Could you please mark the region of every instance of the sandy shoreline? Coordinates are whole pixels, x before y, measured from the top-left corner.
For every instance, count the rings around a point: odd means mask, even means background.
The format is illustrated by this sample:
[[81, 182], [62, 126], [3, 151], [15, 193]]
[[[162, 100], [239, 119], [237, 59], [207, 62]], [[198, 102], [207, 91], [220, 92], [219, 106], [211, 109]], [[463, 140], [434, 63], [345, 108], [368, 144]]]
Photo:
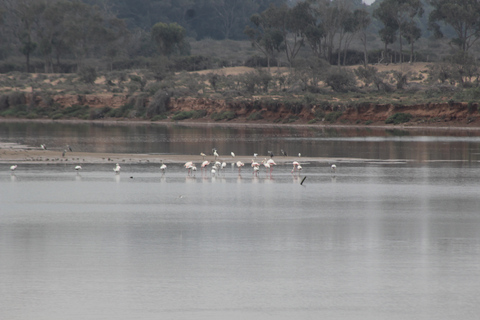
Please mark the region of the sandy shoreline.
[[[158, 154], [140, 154], [118, 153], [101, 153], [79, 152], [68, 152], [63, 156], [61, 151], [53, 150], [43, 150], [39, 148], [31, 148], [26, 146], [20, 145], [0, 143], [0, 164], [48, 163], [63, 163], [80, 164], [84, 163], [91, 164], [120, 163], [133, 164], [146, 163], [159, 164], [163, 162], [167, 164], [183, 164], [189, 161], [193, 162], [199, 166], [205, 159], [213, 163], [216, 159], [212, 154], [205, 157], [198, 155]], [[295, 160], [303, 162], [307, 162], [330, 163], [334, 161], [341, 161], [347, 159], [313, 157], [291, 157], [275, 156], [274, 159], [277, 164], [282, 165], [290, 164]], [[251, 163], [254, 155], [246, 156], [248, 155], [224, 156], [220, 155], [215, 161], [231, 163], [242, 161], [247, 165]], [[269, 158], [269, 155], [258, 155], [257, 160], [259, 163], [265, 158]], [[362, 159], [348, 159], [350, 161], [362, 161]]]

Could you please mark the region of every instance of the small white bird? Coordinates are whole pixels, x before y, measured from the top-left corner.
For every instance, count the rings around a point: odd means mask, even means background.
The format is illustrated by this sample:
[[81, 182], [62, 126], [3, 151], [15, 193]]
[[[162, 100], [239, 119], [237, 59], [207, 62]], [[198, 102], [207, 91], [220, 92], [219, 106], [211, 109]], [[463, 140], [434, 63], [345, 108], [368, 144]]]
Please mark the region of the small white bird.
[[332, 172], [336, 172], [336, 165], [334, 164], [332, 164], [331, 167]]
[[231, 152], [231, 156], [234, 157], [235, 157], [235, 156], [234, 152]]
[[120, 165], [117, 163], [115, 168], [112, 170], [117, 174], [119, 174], [121, 169]]
[[13, 171], [15, 171], [18, 166], [16, 165], [12, 165], [11, 167], [10, 165], [10, 170]]
[[47, 148], [45, 144], [41, 144], [41, 148], [44, 150], [48, 149]]
[[213, 154], [215, 157], [215, 161], [219, 155], [218, 154], [216, 150], [214, 150]]
[[301, 153], [298, 153], [298, 157], [301, 157]]
[[162, 166], [161, 164], [160, 169], [164, 174], [167, 167], [167, 165], [163, 163], [163, 159], [162, 162]]
[[256, 159], [258, 155], [258, 153], [254, 153], [253, 155], [254, 159]]
[[205, 153], [201, 152], [200, 154], [203, 158], [204, 160], [206, 156], [206, 154]]
[[74, 169], [77, 171], [82, 169], [83, 168], [79, 165], [77, 165], [77, 167], [76, 165]]

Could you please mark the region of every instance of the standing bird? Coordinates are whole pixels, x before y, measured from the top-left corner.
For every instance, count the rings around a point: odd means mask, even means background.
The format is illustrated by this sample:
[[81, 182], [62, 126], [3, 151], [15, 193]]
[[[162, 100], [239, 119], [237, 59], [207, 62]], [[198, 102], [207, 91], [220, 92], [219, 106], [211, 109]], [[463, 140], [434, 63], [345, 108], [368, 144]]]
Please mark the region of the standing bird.
[[301, 153], [298, 153], [298, 157], [301, 157]]
[[205, 159], [206, 155], [205, 153], [201, 152], [200, 155], [202, 156], [203, 160]]
[[334, 164], [332, 164], [331, 167], [332, 172], [335, 173], [336, 171], [336, 165]]
[[15, 171], [18, 166], [16, 165], [12, 165], [11, 167], [10, 165], [10, 170], [13, 171]]
[[213, 153], [214, 157], [215, 155], [215, 161], [219, 155], [218, 154], [216, 148]]
[[272, 159], [274, 156], [274, 155], [272, 151], [268, 151], [268, 153]]
[[76, 165], [74, 169], [77, 171], [81, 170], [83, 168], [79, 165], [77, 165], [77, 167]]
[[281, 148], [281, 152], [284, 157], [288, 156], [287, 155], [287, 153], [282, 149]]
[[162, 165], [160, 167], [160, 171], [161, 169], [162, 173], [165, 173], [166, 167], [167, 169], [167, 165], [163, 163], [163, 159], [162, 161]]
[[232, 158], [236, 157], [235, 156], [234, 152], [231, 152], [231, 153]]
[[62, 153], [62, 157], [65, 157], [65, 155], [67, 151], [66, 148]]
[[70, 145], [67, 145], [67, 149], [71, 152], [73, 151]]
[[298, 166], [300, 166], [299, 162], [295, 161], [293, 161], [293, 167], [291, 172], [293, 173], [294, 172], [298, 169]]
[[206, 172], [206, 168], [210, 163], [210, 161], [204, 161], [201, 165], [201, 171], [205, 170]]
[[121, 169], [120, 165], [117, 163], [116, 162], [116, 167], [112, 170], [117, 174], [119, 174]]
[[236, 165], [237, 165], [239, 173], [241, 172], [241, 169], [244, 165], [244, 163], [240, 161], [237, 161]]
[[47, 148], [45, 144], [41, 144], [41, 148], [44, 150], [47, 150]]
[[195, 164], [193, 163], [186, 169], [188, 169], [188, 173], [190, 174], [193, 172], [191, 171], [196, 172], [197, 170], [197, 168]]
[[254, 153], [253, 155], [254, 159], [256, 159], [258, 155], [258, 153]]

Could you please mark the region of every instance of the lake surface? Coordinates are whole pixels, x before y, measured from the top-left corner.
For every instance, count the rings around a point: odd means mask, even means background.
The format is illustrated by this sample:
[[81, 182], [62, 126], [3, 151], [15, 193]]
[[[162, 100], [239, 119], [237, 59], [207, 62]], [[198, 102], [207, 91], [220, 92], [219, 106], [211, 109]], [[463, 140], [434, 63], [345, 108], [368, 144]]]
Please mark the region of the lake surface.
[[35, 124], [35, 131], [26, 123], [0, 124], [0, 142], [16, 142], [33, 146], [46, 143], [53, 148], [62, 148], [66, 143], [85, 151], [197, 154], [214, 146], [222, 153], [252, 154], [269, 150], [345, 159], [337, 163], [337, 172], [331, 172], [329, 165], [321, 162], [303, 163], [303, 172], [291, 174], [291, 164], [276, 166], [271, 176], [263, 168], [257, 177], [247, 166], [241, 173], [229, 166], [216, 176], [198, 171], [191, 176], [179, 165], [170, 164], [165, 174], [160, 172], [157, 164], [123, 164], [119, 176], [113, 173], [111, 164], [84, 164], [82, 172], [76, 173], [69, 164], [23, 164], [12, 174], [7, 163], [0, 163], [0, 314], [3, 319], [356, 319], [477, 319], [480, 312], [478, 280], [480, 276], [480, 139], [476, 131], [405, 131], [292, 128], [234, 128], [220, 127]]

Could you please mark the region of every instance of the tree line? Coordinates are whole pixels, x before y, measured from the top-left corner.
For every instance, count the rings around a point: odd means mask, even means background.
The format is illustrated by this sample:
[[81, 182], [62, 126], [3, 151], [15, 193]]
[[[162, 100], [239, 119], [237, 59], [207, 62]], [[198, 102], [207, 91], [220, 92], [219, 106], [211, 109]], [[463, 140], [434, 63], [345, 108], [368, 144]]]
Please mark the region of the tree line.
[[[120, 57], [125, 58], [182, 55], [189, 55], [189, 45], [187, 39], [249, 39], [254, 47], [265, 56], [268, 66], [281, 55], [290, 66], [294, 66], [299, 52], [306, 52], [331, 64], [343, 65], [352, 63], [350, 48], [354, 39], [361, 43], [361, 57], [356, 50], [356, 63], [361, 62], [366, 66], [369, 62], [368, 45], [373, 32], [384, 45], [381, 55], [374, 62], [393, 62], [414, 61], [415, 46], [427, 28], [437, 38], [448, 36], [451, 49], [468, 55], [480, 36], [480, 2], [473, 0], [378, 0], [371, 6], [364, 5], [361, 0], [181, 0], [174, 1], [158, 0], [0, 0], [0, 60], [20, 54], [25, 58], [26, 71], [30, 72], [30, 58], [34, 56], [42, 59], [44, 72], [67, 71], [61, 64], [66, 59], [74, 59], [77, 71], [91, 58], [101, 59], [111, 66], [114, 60]], [[398, 51], [390, 49], [393, 44], [397, 44]], [[428, 11], [428, 20], [423, 19], [424, 13]]]

